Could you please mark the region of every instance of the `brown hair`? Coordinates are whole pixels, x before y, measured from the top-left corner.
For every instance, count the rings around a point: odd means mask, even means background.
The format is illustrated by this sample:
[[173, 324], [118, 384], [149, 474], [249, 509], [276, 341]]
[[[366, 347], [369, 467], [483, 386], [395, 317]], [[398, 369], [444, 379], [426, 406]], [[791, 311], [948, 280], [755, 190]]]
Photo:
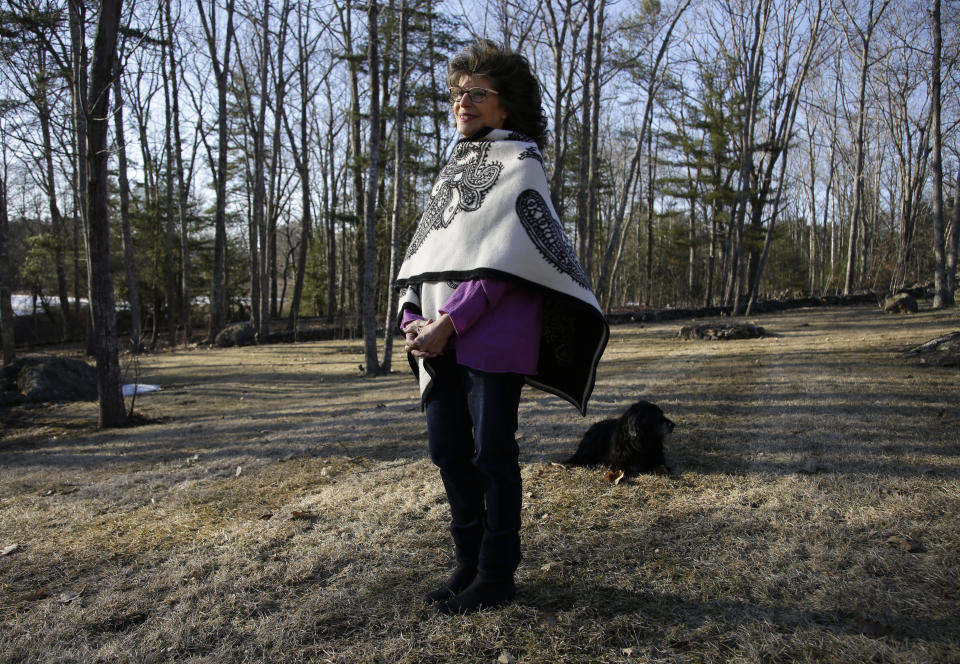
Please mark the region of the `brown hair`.
[[514, 53], [487, 39], [480, 39], [468, 45], [448, 62], [447, 82], [449, 86], [458, 86], [464, 75], [471, 76], [484, 76], [490, 79], [494, 88], [500, 93], [498, 99], [509, 115], [504, 123], [504, 129], [522, 133], [537, 143], [541, 149], [546, 141], [547, 120], [543, 110], [540, 84], [534, 75], [527, 59], [518, 53]]

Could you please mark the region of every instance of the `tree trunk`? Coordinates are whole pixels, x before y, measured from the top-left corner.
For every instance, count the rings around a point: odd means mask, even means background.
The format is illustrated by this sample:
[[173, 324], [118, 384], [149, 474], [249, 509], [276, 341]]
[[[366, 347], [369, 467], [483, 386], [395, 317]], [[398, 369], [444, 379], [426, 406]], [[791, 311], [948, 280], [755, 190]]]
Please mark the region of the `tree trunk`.
[[943, 204], [942, 142], [941, 123], [941, 58], [942, 46], [941, 23], [941, 0], [934, 0], [932, 16], [933, 26], [932, 82], [931, 96], [932, 138], [933, 147], [932, 160], [934, 220], [935, 292], [933, 305], [935, 309], [953, 305], [953, 294], [947, 283], [946, 274], [946, 261], [945, 230]]
[[592, 119], [592, 103], [591, 84], [593, 73], [593, 60], [595, 21], [595, 0], [587, 0], [586, 8], [588, 27], [587, 41], [583, 72], [581, 109], [582, 115], [579, 140], [579, 169], [577, 187], [576, 219], [578, 244], [578, 257], [587, 275], [592, 273], [592, 248], [589, 243], [588, 174]]
[[590, 78], [591, 98], [591, 125], [588, 144], [587, 189], [586, 211], [587, 215], [587, 244], [589, 255], [589, 266], [585, 268], [588, 276], [593, 278], [593, 249], [595, 242], [595, 231], [598, 220], [596, 193], [598, 174], [600, 100], [602, 84], [602, 50], [606, 0], [599, 0], [593, 44], [593, 65]]
[[259, 107], [257, 111], [254, 138], [254, 181], [253, 226], [259, 251], [252, 252], [252, 260], [258, 263], [256, 271], [251, 277], [259, 279], [257, 291], [259, 297], [251, 303], [257, 312], [256, 318], [259, 322], [257, 333], [258, 340], [265, 341], [269, 333], [269, 308], [268, 303], [270, 291], [268, 281], [269, 271], [266, 264], [267, 243], [266, 238], [267, 233], [265, 212], [266, 200], [266, 163], [265, 128], [267, 100], [268, 68], [270, 41], [269, 21], [270, 17], [270, 0], [264, 0], [262, 6], [262, 16], [260, 60], [258, 72], [259, 88]]
[[179, 318], [183, 326], [185, 343], [189, 341], [192, 335], [192, 296], [190, 287], [191, 265], [187, 211], [187, 195], [183, 159], [183, 145], [180, 126], [178, 58], [174, 51], [174, 46], [177, 42], [171, 12], [171, 0], [166, 0], [164, 7], [166, 18], [168, 47], [170, 51], [170, 83], [173, 136], [176, 171], [177, 205], [177, 218], [179, 230], [180, 258], [180, 286], [182, 302]]
[[[88, 131], [87, 76], [88, 57], [86, 43], [86, 4], [77, 0], [68, 0], [67, 6], [71, 48], [70, 53], [71, 65], [70, 74], [72, 110], [71, 116], [74, 129], [73, 138], [75, 175], [74, 187], [77, 207], [85, 235], [87, 231], [88, 220], [87, 189], [87, 171], [88, 165], [86, 157], [87, 144], [86, 133]], [[74, 297], [79, 300], [79, 281], [77, 274], [79, 267], [75, 259]], [[88, 283], [89, 289], [89, 265], [87, 265]], [[88, 341], [88, 351], [93, 348]], [[75, 244], [75, 252], [79, 249]]]
[[61, 311], [60, 318], [62, 339], [69, 339], [73, 325], [67, 289], [63, 249], [63, 220], [58, 205], [50, 123], [50, 110], [46, 92], [39, 90], [36, 99], [43, 143], [44, 167], [44, 183], [54, 239], [54, 268], [56, 276], [58, 295]]
[[118, 181], [125, 274], [127, 282], [129, 307], [131, 319], [130, 348], [133, 353], [139, 353], [142, 349], [141, 312], [139, 291], [130, 217], [130, 189], [128, 177], [128, 168], [123, 120], [123, 102], [120, 72], [116, 70], [113, 83], [114, 99], [115, 141], [118, 160]]
[[731, 253], [730, 293], [727, 299], [735, 316], [743, 313], [743, 297], [747, 276], [744, 246], [744, 224], [752, 181], [755, 128], [758, 112], [761, 61], [768, 20], [770, 13], [770, 0], [757, 0], [753, 17], [753, 32], [749, 48], [746, 52], [745, 92], [746, 106], [741, 139], [741, 153], [739, 175], [739, 193], [734, 216], [735, 241]]
[[615, 270], [611, 270], [611, 263], [614, 253], [614, 248], [622, 245], [622, 237], [627, 231], [625, 223], [628, 214], [632, 216], [634, 211], [628, 209], [628, 203], [634, 199], [635, 186], [639, 179], [640, 160], [646, 136], [651, 130], [653, 114], [653, 105], [660, 82], [659, 72], [662, 61], [668, 49], [675, 26], [690, 4], [690, 0], [686, 0], [683, 5], [678, 7], [663, 39], [648, 75], [647, 97], [641, 123], [639, 136], [627, 170], [627, 177], [623, 190], [623, 194], [614, 216], [612, 230], [608, 239], [595, 289], [598, 299], [603, 299], [608, 289], [608, 281], [612, 281]]
[[863, 177], [865, 153], [865, 143], [864, 136], [865, 128], [867, 75], [870, 68], [869, 51], [874, 28], [891, 0], [886, 0], [875, 13], [875, 0], [870, 0], [868, 7], [867, 27], [863, 31], [853, 23], [861, 39], [860, 68], [856, 135], [854, 147], [855, 151], [854, 180], [854, 197], [847, 252], [847, 262], [844, 283], [844, 294], [849, 294], [853, 291], [856, 262], [857, 241], [861, 223], [863, 200]]
[[284, 72], [284, 55], [289, 24], [290, 0], [284, 0], [281, 8], [279, 28], [277, 38], [274, 95], [274, 123], [271, 145], [271, 161], [269, 169], [269, 185], [266, 208], [267, 220], [264, 271], [263, 275], [265, 304], [262, 315], [265, 320], [279, 317], [278, 303], [277, 226], [280, 208], [279, 178], [282, 170], [280, 161], [282, 133], [282, 109], [285, 105], [287, 77]]
[[[352, 30], [352, 0], [346, 0], [344, 8], [337, 7], [340, 18], [345, 49], [349, 64], [350, 86], [350, 147], [352, 182], [357, 240], [354, 244], [355, 248], [362, 246], [360, 228], [365, 219], [363, 178], [361, 160], [362, 149], [360, 101], [359, 92], [359, 70], [353, 49]], [[363, 261], [363, 251], [357, 251], [357, 283], [363, 283], [363, 276], [360, 272]], [[354, 311], [360, 311], [360, 288], [354, 288]], [[345, 233], [340, 233], [345, 253], [349, 247]], [[346, 278], [341, 278], [341, 288], [346, 289]], [[345, 254], [343, 264], [348, 265]]]
[[91, 68], [89, 100], [93, 102], [87, 113], [87, 162], [88, 244], [91, 285], [91, 307], [97, 364], [97, 379], [99, 399], [99, 423], [101, 427], [115, 427], [123, 424], [126, 419], [122, 394], [117, 348], [115, 304], [109, 249], [110, 233], [109, 219], [107, 134], [110, 79], [113, 69], [120, 18], [120, 0], [102, 0], [100, 7]]
[[957, 282], [956, 281], [958, 257], [958, 245], [960, 245], [960, 167], [958, 167], [958, 172], [954, 200], [953, 216], [947, 233], [946, 280], [948, 290], [956, 303]]
[[308, 122], [310, 95], [308, 91], [310, 73], [308, 51], [308, 38], [311, 5], [308, 1], [305, 12], [298, 3], [298, 31], [297, 35], [298, 65], [297, 71], [300, 90], [299, 148], [289, 125], [287, 130], [301, 186], [301, 235], [298, 247], [297, 267], [289, 317], [288, 328], [296, 331], [299, 318], [306, 267], [312, 235], [312, 194], [308, 144]]
[[202, 0], [196, 0], [197, 6], [211, 58], [217, 84], [218, 102], [218, 153], [216, 171], [214, 175], [216, 186], [216, 200], [213, 273], [211, 291], [208, 342], [212, 343], [226, 323], [226, 255], [227, 251], [226, 224], [226, 191], [228, 151], [228, 112], [227, 97], [230, 69], [230, 58], [234, 27], [233, 23], [235, 0], [226, 0], [227, 23], [222, 62], [218, 53], [215, 18], [216, 4], [211, 0], [209, 22], [204, 11]]
[[8, 180], [6, 150], [6, 136], [0, 132], [0, 149], [2, 149], [2, 158], [0, 158], [0, 201], [0, 341], [2, 345], [2, 366], [7, 366], [15, 360], [15, 337], [14, 318], [11, 300], [12, 271], [9, 259], [9, 229], [7, 187]]
[[384, 327], [385, 343], [382, 373], [390, 373], [392, 361], [392, 348], [396, 330], [395, 322], [397, 301], [393, 286], [398, 267], [399, 251], [399, 229], [403, 202], [404, 166], [404, 131], [406, 96], [407, 62], [407, 33], [408, 17], [407, 0], [400, 0], [399, 42], [398, 89], [395, 135], [394, 176], [394, 192], [391, 218], [390, 255], [388, 275], [388, 286], [386, 290], [387, 310]]
[[378, 186], [380, 139], [380, 66], [378, 44], [378, 32], [379, 6], [376, 0], [369, 0], [368, 11], [368, 26], [369, 40], [368, 51], [370, 110], [369, 119], [369, 162], [364, 223], [364, 260], [362, 286], [362, 322], [365, 351], [365, 376], [374, 376], [379, 374], [379, 364], [377, 352], [375, 284], [376, 278], [376, 213]]
[[[164, 227], [164, 268], [165, 278], [166, 320], [169, 343], [171, 347], [176, 345], [179, 311], [177, 304], [177, 278], [174, 253], [175, 241], [174, 214], [174, 177], [172, 136], [173, 132], [173, 116], [170, 89], [172, 64], [171, 39], [163, 39], [161, 46], [161, 70], [163, 81], [164, 101], [165, 189], [163, 209]], [[163, 12], [159, 16], [161, 34], [168, 34], [172, 31], [165, 24], [168, 13]]]

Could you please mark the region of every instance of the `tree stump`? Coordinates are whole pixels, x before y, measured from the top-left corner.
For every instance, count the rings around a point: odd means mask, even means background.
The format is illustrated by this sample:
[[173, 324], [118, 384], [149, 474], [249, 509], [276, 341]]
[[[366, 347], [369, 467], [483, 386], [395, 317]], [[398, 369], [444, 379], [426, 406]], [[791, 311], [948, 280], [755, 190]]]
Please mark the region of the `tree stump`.
[[682, 327], [679, 333], [679, 338], [691, 340], [723, 340], [756, 338], [765, 336], [766, 332], [763, 327], [750, 323], [708, 323], [686, 326]]

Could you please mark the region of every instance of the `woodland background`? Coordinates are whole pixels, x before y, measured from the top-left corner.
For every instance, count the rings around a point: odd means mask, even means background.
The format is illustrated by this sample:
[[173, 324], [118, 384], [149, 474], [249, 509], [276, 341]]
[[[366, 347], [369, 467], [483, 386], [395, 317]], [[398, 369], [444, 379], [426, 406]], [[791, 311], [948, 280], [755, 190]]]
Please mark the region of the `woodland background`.
[[456, 137], [445, 88], [445, 63], [468, 39], [490, 37], [528, 56], [542, 83], [552, 130], [545, 154], [552, 197], [604, 308], [718, 305], [743, 315], [759, 297], [873, 290], [890, 293], [917, 283], [933, 283], [935, 307], [953, 306], [960, 216], [959, 2], [901, 0], [678, 0], [491, 0], [475, 3], [420, 1], [160, 0], [156, 2], [4, 0], [0, 14], [0, 286], [5, 364], [15, 355], [11, 293], [29, 294], [65, 340], [85, 336], [98, 364], [101, 425], [124, 421], [117, 358], [116, 302], [129, 312], [130, 348], [211, 340], [232, 320], [249, 320], [262, 339], [281, 321], [294, 330], [305, 317], [362, 328], [366, 374], [389, 371], [392, 354], [392, 278], [430, 186]]

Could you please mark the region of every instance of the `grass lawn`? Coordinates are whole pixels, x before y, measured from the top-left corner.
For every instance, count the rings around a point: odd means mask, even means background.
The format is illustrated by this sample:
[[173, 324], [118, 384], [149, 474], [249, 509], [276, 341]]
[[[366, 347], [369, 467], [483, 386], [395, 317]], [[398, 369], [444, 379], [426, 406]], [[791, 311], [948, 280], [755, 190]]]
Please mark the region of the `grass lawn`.
[[[521, 408], [520, 445], [524, 486], [523, 561], [518, 572], [519, 597], [511, 607], [467, 616], [437, 616], [420, 598], [446, 578], [453, 560], [440, 477], [425, 453], [425, 425], [413, 379], [401, 355], [389, 377], [362, 378], [360, 341], [321, 342], [222, 350], [192, 349], [124, 359], [128, 380], [161, 385], [162, 391], [137, 397], [136, 409], [149, 423], [121, 430], [96, 431], [96, 403], [50, 404], [0, 413], [0, 551], [0, 629], [0, 662], [398, 663], [735, 662], [960, 662], [960, 371], [922, 366], [901, 351], [960, 327], [956, 311], [890, 317], [872, 307], [799, 310], [754, 318], [773, 335], [752, 341], [681, 341], [676, 334], [684, 322], [614, 326], [587, 419], [558, 398], [526, 388]], [[554, 463], [570, 453], [591, 422], [618, 414], [641, 397], [656, 402], [677, 425], [666, 446], [673, 477], [642, 475], [609, 485], [600, 469], [569, 469]]]

